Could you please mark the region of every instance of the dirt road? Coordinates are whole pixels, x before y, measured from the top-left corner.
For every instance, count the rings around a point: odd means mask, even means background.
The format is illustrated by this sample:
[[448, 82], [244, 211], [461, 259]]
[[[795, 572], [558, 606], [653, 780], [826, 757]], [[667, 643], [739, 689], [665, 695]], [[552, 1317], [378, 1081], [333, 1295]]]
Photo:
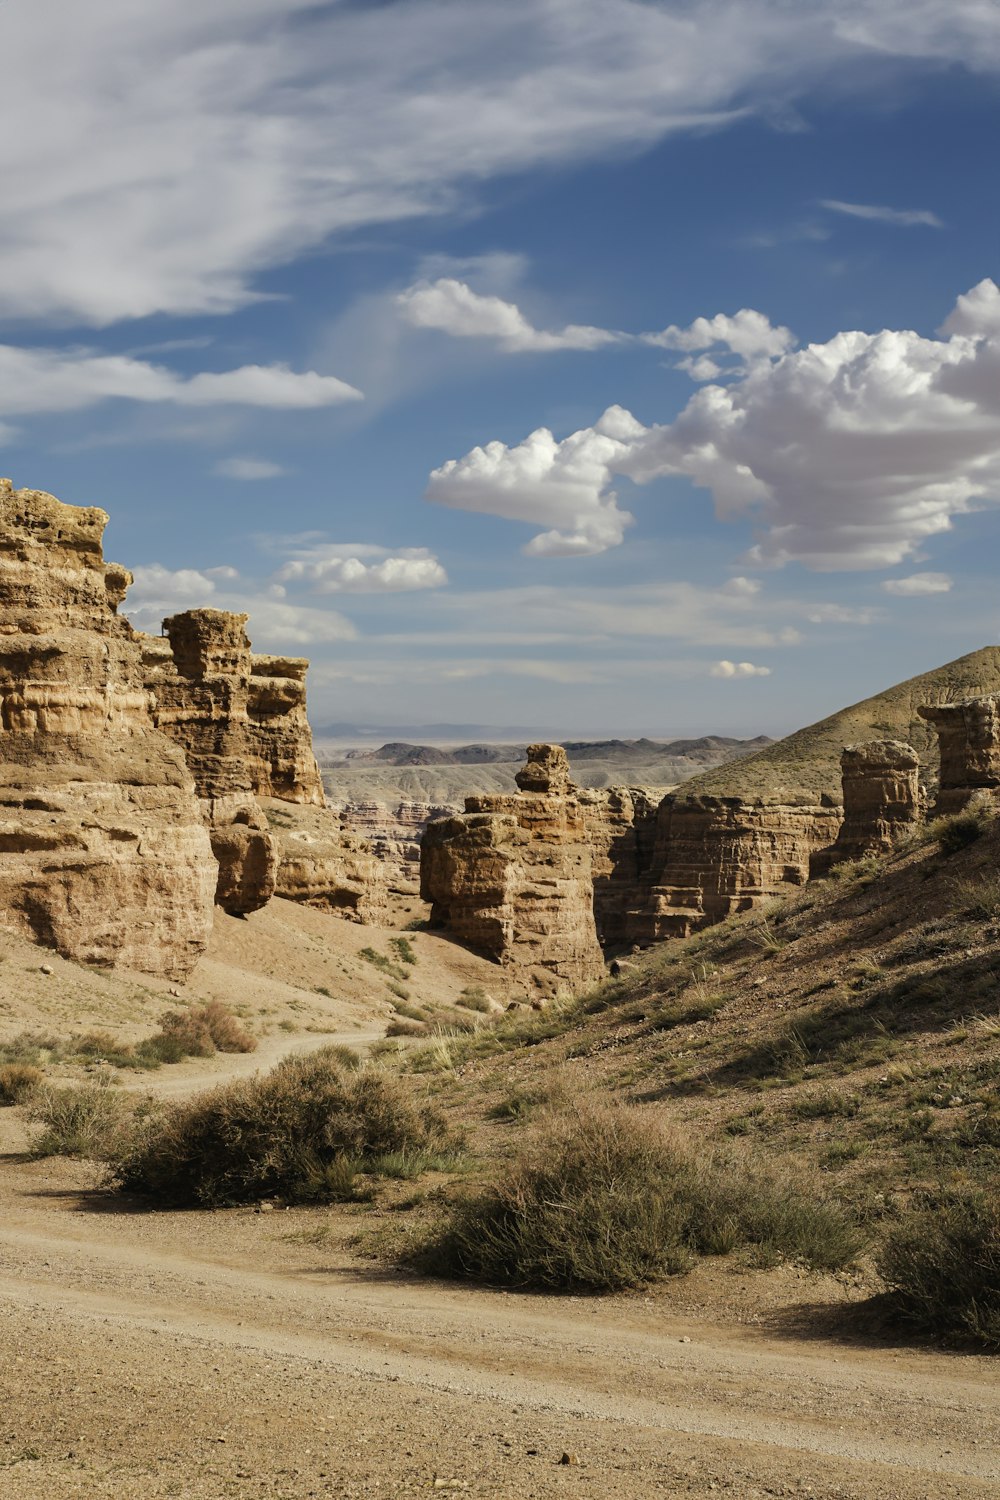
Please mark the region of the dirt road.
[[[0, 1337], [7, 1356], [0, 1367], [0, 1493], [8, 1500], [58, 1500], [69, 1495], [135, 1497], [400, 1496], [432, 1491], [527, 1499], [567, 1494], [602, 1497], [806, 1495], [871, 1500], [995, 1496], [1000, 1488], [1000, 1368], [990, 1359], [767, 1334], [762, 1327], [728, 1322], [710, 1309], [712, 1286], [692, 1278], [655, 1297], [562, 1300], [452, 1288], [375, 1273], [349, 1244], [361, 1221], [350, 1211], [123, 1214], [87, 1192], [89, 1169], [66, 1161], [30, 1163], [10, 1153], [0, 1160]], [[758, 1283], [715, 1269], [710, 1276], [728, 1275], [752, 1309]], [[806, 1278], [798, 1300], [807, 1304], [818, 1288]]]

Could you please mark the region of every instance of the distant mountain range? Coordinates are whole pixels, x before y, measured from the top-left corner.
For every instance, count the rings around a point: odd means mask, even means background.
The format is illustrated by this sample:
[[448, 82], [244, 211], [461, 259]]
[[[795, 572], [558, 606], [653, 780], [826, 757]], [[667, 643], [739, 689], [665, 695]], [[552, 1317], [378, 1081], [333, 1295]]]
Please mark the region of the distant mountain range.
[[[753, 753], [772, 743], [766, 735], [743, 741], [731, 737], [705, 736], [664, 742], [643, 738], [633, 740], [561, 741], [572, 763], [598, 761], [623, 765], [654, 759], [682, 759], [696, 764], [715, 765], [723, 758]], [[325, 767], [376, 765], [401, 767], [414, 766], [480, 765], [524, 761], [527, 744], [484, 742], [469, 743], [449, 750], [439, 746], [391, 740], [374, 749], [347, 749], [340, 758], [332, 754], [322, 758]]]

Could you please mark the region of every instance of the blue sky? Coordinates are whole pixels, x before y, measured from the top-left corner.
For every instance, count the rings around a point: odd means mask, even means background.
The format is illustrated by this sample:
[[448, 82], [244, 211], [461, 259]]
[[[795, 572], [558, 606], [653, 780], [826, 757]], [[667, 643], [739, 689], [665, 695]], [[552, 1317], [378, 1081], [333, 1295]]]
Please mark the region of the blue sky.
[[1000, 6], [976, 0], [365, 0], [210, 0], [199, 8], [150, 0], [96, 0], [86, 9], [37, 0], [0, 11], [5, 212], [0, 237], [0, 470], [21, 484], [110, 511], [107, 552], [136, 573], [126, 609], [144, 630], [173, 610], [203, 604], [248, 611], [255, 648], [310, 656], [313, 721], [517, 723], [560, 734], [778, 733], [998, 638], [996, 511], [1000, 482], [1000, 226], [995, 162], [1000, 136]]

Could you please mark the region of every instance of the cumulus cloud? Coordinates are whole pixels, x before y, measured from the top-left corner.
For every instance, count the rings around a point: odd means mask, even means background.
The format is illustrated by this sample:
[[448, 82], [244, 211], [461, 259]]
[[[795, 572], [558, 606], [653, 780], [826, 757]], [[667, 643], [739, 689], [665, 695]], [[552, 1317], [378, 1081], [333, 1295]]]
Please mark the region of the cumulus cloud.
[[723, 659], [715, 663], [710, 670], [710, 675], [715, 678], [726, 679], [742, 679], [760, 677], [765, 677], [771, 675], [771, 668], [759, 666], [747, 661], [734, 662], [730, 660]]
[[747, 556], [757, 565], [780, 565], [794, 560], [821, 571], [888, 568], [905, 561], [964, 512], [1000, 500], [1000, 337], [993, 329], [1000, 289], [986, 281], [961, 300], [945, 326], [967, 329], [936, 340], [905, 330], [840, 332], [827, 342], [753, 360], [743, 377], [700, 389], [672, 423], [645, 428], [619, 407], [611, 407], [597, 423], [559, 442], [544, 428], [513, 448], [494, 442], [434, 471], [428, 495], [436, 501], [522, 520], [538, 519], [560, 528], [535, 539], [528, 550], [545, 553], [603, 550], [621, 541], [624, 528], [612, 483], [622, 473], [638, 483], [681, 474], [712, 493], [720, 519], [754, 521], [762, 534]]
[[216, 592], [215, 579], [209, 575], [210, 571], [228, 576], [238, 576], [233, 569], [198, 570], [190, 569], [171, 570], [158, 563], [137, 566], [133, 571], [133, 581], [129, 593], [129, 606], [155, 603], [162, 600], [184, 608], [197, 607], [209, 600]]
[[446, 571], [434, 555], [426, 548], [404, 548], [393, 551], [376, 545], [316, 543], [295, 550], [294, 555], [273, 576], [279, 585], [294, 583], [301, 584], [320, 594], [412, 591], [440, 587], [448, 582]]
[[616, 494], [608, 486], [610, 472], [644, 430], [628, 412], [612, 406], [594, 427], [579, 431], [558, 442], [547, 428], [539, 428], [514, 448], [497, 440], [475, 448], [459, 460], [451, 460], [432, 472], [426, 495], [429, 500], [443, 505], [551, 528], [537, 534], [523, 549], [530, 556], [592, 556], [620, 543], [632, 516], [618, 507]]
[[563, 350], [593, 350], [622, 340], [623, 335], [591, 326], [569, 325], [557, 332], [538, 331], [526, 318], [518, 306], [495, 295], [478, 293], [465, 283], [452, 277], [442, 277], [435, 281], [418, 283], [398, 295], [397, 304], [405, 320], [415, 327], [440, 330], [453, 336], [495, 339], [506, 352], [547, 352]]
[[832, 212], [859, 219], [879, 222], [900, 227], [926, 227], [943, 228], [944, 224], [937, 214], [929, 210], [902, 210], [883, 205], [861, 204], [832, 199], [821, 199], [821, 206]]
[[122, 355], [108, 355], [80, 349], [58, 350], [0, 344], [0, 412], [10, 415], [81, 410], [110, 399], [200, 407], [228, 404], [282, 409], [323, 407], [361, 399], [361, 393], [337, 378], [312, 371], [297, 373], [282, 364], [267, 366], [251, 365], [220, 373], [204, 372], [185, 377], [166, 367]]
[[884, 591], [895, 596], [908, 597], [917, 597], [934, 595], [950, 592], [954, 582], [948, 574], [937, 572], [919, 572], [906, 577], [884, 580], [881, 586]]
[[[671, 325], [660, 332], [641, 335], [642, 342], [691, 354], [723, 346], [738, 358], [737, 370], [748, 366], [757, 360], [777, 358], [793, 347], [796, 341], [790, 330], [782, 326], [774, 327], [766, 316], [754, 310], [743, 308], [733, 315], [719, 314], [711, 318], [699, 317], [687, 328]], [[699, 357], [682, 360], [678, 366], [698, 381], [714, 380], [726, 372], [713, 357], [703, 354]]]
[[[672, 132], [705, 128], [757, 109], [768, 119], [793, 113], [795, 99], [849, 76], [856, 88], [884, 89], [886, 69], [954, 62], [985, 73], [1000, 70], [1000, 17], [980, 0], [819, 0], [791, 7], [783, 0], [508, 0], [502, 5], [463, 5], [444, 0], [395, 0], [389, 25], [385, 6], [293, 0], [214, 0], [210, 6], [177, 5], [176, 0], [94, 0], [86, 6], [38, 0], [0, 8], [0, 48], [5, 66], [0, 136], [6, 226], [0, 251], [0, 315], [62, 317], [99, 324], [160, 313], [223, 313], [254, 298], [256, 276], [343, 231], [452, 208], [459, 192], [492, 176], [647, 146]], [[44, 121], [38, 111], [38, 79], [45, 79]], [[883, 63], [878, 72], [856, 66], [874, 55]]]
[[157, 634], [164, 617], [176, 612], [205, 606], [250, 615], [250, 635], [257, 650], [292, 645], [309, 646], [355, 639], [357, 632], [351, 622], [335, 611], [289, 604], [273, 597], [267, 587], [241, 578], [237, 570], [227, 565], [202, 569], [170, 569], [156, 562], [134, 568], [134, 580], [122, 610], [138, 628]]

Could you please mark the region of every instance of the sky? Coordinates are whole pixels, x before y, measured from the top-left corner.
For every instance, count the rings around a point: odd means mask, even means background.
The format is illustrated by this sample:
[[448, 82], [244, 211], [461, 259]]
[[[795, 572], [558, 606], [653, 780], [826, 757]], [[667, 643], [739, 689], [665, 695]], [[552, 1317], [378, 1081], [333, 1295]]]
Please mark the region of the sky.
[[997, 503], [1000, 499], [1000, 2], [993, 0], [206, 0], [198, 6], [167, 0], [11, 0], [1, 9], [0, 470], [18, 484], [109, 511], [106, 553], [136, 575], [124, 609], [138, 628], [157, 632], [164, 614], [200, 606], [246, 611], [255, 650], [307, 656], [312, 723], [517, 725], [554, 735], [778, 734], [1000, 638]]

